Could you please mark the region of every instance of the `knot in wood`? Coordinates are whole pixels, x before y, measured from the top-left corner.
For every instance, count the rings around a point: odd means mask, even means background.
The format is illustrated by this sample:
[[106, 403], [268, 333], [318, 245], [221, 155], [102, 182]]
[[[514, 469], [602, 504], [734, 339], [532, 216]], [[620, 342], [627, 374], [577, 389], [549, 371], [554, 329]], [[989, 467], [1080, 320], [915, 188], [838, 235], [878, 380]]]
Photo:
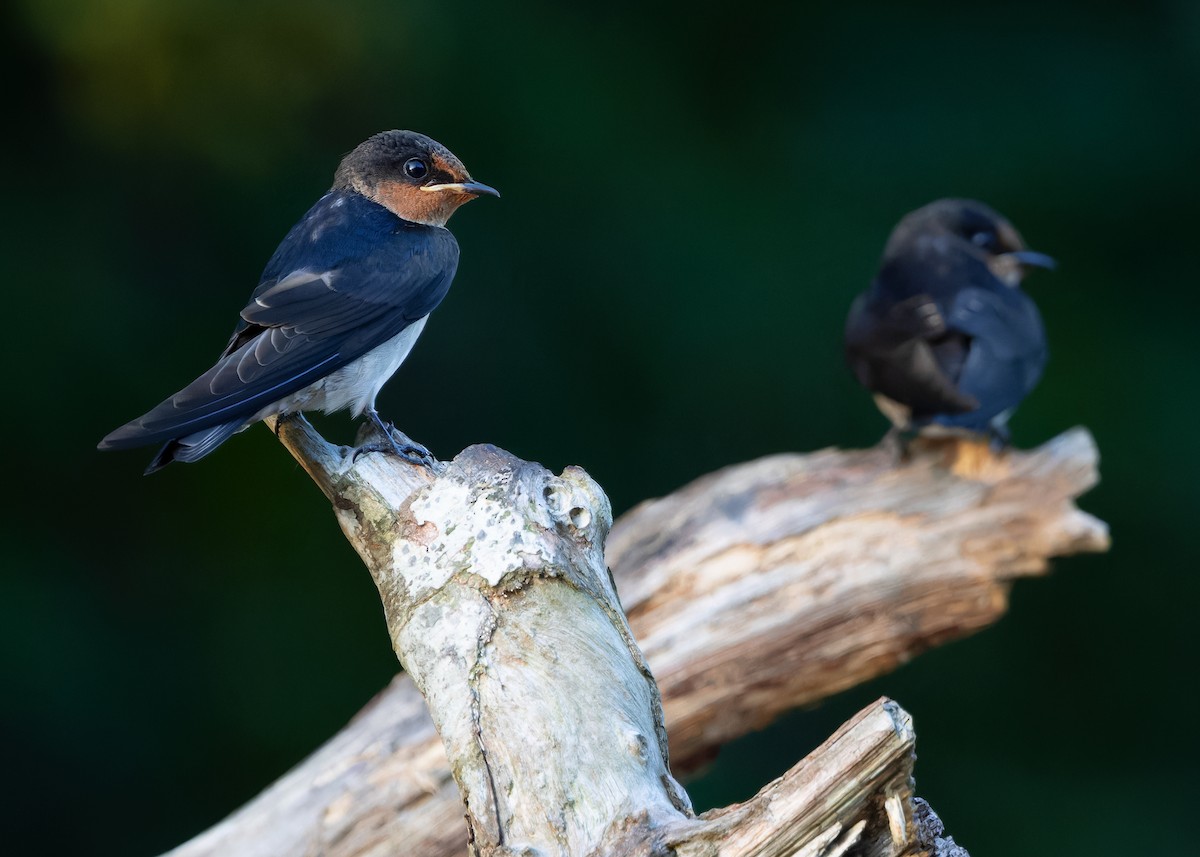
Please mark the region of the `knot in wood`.
[[565, 469], [560, 477], [554, 477], [548, 473], [542, 493], [547, 513], [557, 528], [586, 543], [600, 543], [607, 534], [612, 522], [611, 506], [601, 487], [581, 468], [572, 466]]

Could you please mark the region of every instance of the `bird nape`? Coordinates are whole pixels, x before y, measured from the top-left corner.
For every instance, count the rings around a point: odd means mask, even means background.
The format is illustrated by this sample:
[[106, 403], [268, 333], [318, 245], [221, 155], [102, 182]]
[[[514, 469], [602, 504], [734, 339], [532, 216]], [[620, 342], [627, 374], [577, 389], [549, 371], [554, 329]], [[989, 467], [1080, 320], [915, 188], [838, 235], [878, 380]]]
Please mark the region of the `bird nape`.
[[[421, 133], [395, 130], [374, 135], [347, 155], [336, 170], [333, 186], [290, 230], [271, 257], [224, 350], [213, 367], [147, 413], [110, 433], [98, 444], [102, 451], [164, 444], [145, 472], [151, 473], [174, 461], [195, 462], [234, 434], [268, 416], [319, 410], [328, 413], [348, 409], [354, 417], [366, 414], [391, 438], [375, 410], [375, 397], [411, 351], [430, 314], [446, 296], [457, 267], [459, 248], [446, 223], [459, 206], [481, 195], [500, 196], [496, 190], [472, 179], [462, 162], [445, 147]], [[420, 444], [392, 442], [394, 452], [418, 464], [432, 459]]]
[[1007, 422], [1017, 406], [1037, 385], [1048, 357], [1046, 338], [1038, 308], [1020, 286], [1030, 268], [1054, 268], [1051, 257], [1027, 249], [1020, 235], [1006, 219], [982, 203], [963, 199], [941, 199], [907, 214], [894, 229], [886, 245], [879, 270], [869, 288], [854, 300], [845, 327], [845, 356], [858, 381], [875, 395], [876, 404], [902, 434], [962, 434], [986, 437], [999, 444], [1008, 443]]

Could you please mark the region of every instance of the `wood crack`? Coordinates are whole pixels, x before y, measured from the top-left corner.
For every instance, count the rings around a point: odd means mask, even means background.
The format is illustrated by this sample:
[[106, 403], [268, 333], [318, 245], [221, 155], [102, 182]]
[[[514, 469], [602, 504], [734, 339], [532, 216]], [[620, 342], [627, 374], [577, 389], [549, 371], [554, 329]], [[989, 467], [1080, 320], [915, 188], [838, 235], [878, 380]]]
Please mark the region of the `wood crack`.
[[[1044, 573], [1049, 557], [1108, 548], [1107, 527], [1072, 502], [1097, 481], [1095, 444], [1084, 430], [1073, 430], [1033, 451], [1012, 451], [966, 473], [955, 473], [944, 450], [918, 451], [903, 462], [878, 449], [779, 455], [727, 468], [623, 515], [604, 544], [611, 513], [600, 489], [579, 470], [557, 476], [556, 511], [540, 507], [546, 471], [493, 448], [470, 448], [435, 475], [376, 455], [351, 462], [290, 421], [279, 434], [310, 474], [336, 473], [340, 492], [362, 482], [393, 510], [420, 487], [484, 485], [501, 509], [496, 530], [471, 546], [474, 578], [451, 574], [441, 599], [419, 598], [419, 612], [392, 639], [424, 691], [450, 760], [443, 759], [428, 722], [403, 714], [423, 704], [408, 679], [398, 679], [363, 716], [237, 815], [175, 852], [174, 857], [211, 857], [242, 853], [372, 857], [384, 850], [433, 857], [459, 857], [467, 843], [481, 857], [526, 853], [750, 857], [965, 854], [939, 827], [935, 832], [912, 793], [914, 732], [900, 705], [881, 699], [852, 718], [818, 749], [746, 804], [689, 817], [685, 795], [667, 769], [663, 723], [670, 724], [671, 759], [687, 770], [721, 746], [779, 714], [885, 672], [929, 647], [983, 627], [1002, 614], [1013, 577]], [[352, 515], [338, 518], [374, 573], [386, 580], [391, 552], [356, 540]], [[446, 503], [436, 530], [415, 535], [430, 545], [461, 523], [462, 509]], [[515, 549], [522, 551], [519, 567], [538, 571], [517, 585], [503, 574]], [[539, 525], [548, 516], [570, 522], [553, 530]], [[468, 830], [455, 826], [465, 798]]]

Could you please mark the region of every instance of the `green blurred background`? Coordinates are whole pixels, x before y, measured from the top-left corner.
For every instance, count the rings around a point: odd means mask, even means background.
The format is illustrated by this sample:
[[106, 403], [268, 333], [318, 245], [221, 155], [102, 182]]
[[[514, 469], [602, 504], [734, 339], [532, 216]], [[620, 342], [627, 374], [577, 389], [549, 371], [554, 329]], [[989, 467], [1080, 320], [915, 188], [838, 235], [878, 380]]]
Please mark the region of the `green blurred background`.
[[[579, 463], [607, 489], [618, 512], [722, 465], [780, 451], [875, 444], [886, 426], [841, 362], [840, 329], [852, 296], [869, 282], [889, 230], [903, 213], [942, 195], [975, 196], [995, 206], [1062, 267], [1032, 280], [1053, 345], [1047, 376], [1013, 421], [1016, 444], [1031, 447], [1078, 423], [1090, 427], [1101, 446], [1103, 484], [1081, 503], [1113, 526], [1111, 554], [1057, 561], [1051, 578], [1020, 582], [1002, 623], [729, 747], [691, 793], [702, 809], [744, 798], [795, 762], [865, 702], [886, 692], [913, 712], [918, 734], [917, 787], [973, 856], [1185, 853], [1195, 846], [1188, 822], [1200, 749], [1190, 717], [1198, 638], [1196, 399], [1200, 167], [1200, 3], [1070, 3], [602, 4], [272, 0], [261, 2], [19, 0], [5, 7], [1, 58], [8, 94], [3, 225], [9, 389], [4, 414], [8, 498], [0, 589], [5, 741], [4, 828], [7, 854], [155, 855], [223, 818], [339, 729], [396, 671], [375, 591], [317, 491], [265, 429], [247, 431], [202, 463], [141, 477], [151, 451], [99, 455], [94, 443], [208, 367], [276, 242], [328, 185], [339, 156], [371, 133], [393, 127], [420, 129], [446, 144], [505, 197], [471, 204], [452, 224], [464, 252], [457, 282], [414, 353], [380, 399], [381, 410], [443, 458], [483, 440], [556, 469]], [[333, 439], [348, 442], [355, 430], [343, 416], [320, 423]]]

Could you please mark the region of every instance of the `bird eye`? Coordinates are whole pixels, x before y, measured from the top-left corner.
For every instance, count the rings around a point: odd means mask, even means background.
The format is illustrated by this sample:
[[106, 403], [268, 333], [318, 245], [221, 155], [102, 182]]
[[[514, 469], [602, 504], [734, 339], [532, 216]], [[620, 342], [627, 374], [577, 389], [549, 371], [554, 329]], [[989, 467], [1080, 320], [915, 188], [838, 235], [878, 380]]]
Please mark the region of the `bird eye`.
[[994, 249], [998, 243], [998, 236], [993, 230], [982, 230], [973, 233], [969, 239], [976, 245], [986, 249]]
[[420, 158], [410, 158], [404, 163], [403, 168], [404, 173], [409, 177], [415, 179], [423, 179], [428, 173], [428, 168], [424, 160]]

